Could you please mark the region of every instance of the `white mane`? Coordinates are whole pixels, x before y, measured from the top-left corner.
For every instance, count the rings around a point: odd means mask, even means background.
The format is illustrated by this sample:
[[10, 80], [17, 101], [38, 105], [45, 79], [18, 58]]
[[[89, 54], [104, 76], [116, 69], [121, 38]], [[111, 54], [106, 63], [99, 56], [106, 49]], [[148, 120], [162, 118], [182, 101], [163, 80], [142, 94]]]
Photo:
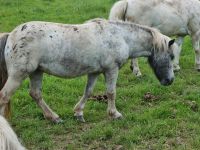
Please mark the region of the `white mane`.
[[[143, 25], [137, 24], [130, 22], [126, 22], [119, 20], [115, 21], [109, 21], [116, 24], [128, 25], [132, 27], [131, 28], [141, 29], [148, 32], [152, 35], [152, 41], [154, 50], [157, 50], [155, 51], [160, 52], [168, 50], [168, 43], [170, 39], [170, 38], [160, 33], [160, 31], [158, 29], [150, 27]], [[97, 18], [99, 19], [94, 19], [90, 21], [98, 21], [101, 19]]]
[[1, 116], [0, 117], [0, 150], [25, 150], [25, 149], [20, 143], [16, 135], [6, 120]]
[[116, 24], [120, 24], [125, 26], [127, 25], [133, 27], [131, 28], [136, 28], [144, 30], [150, 33], [151, 33], [153, 40], [152, 38], [153, 42], [153, 45], [154, 49], [158, 51], [158, 52], [161, 51], [166, 50], [168, 49], [167, 45], [168, 47], [168, 42], [169, 38], [161, 34], [159, 30], [155, 28], [150, 27], [143, 25], [133, 23], [129, 22], [125, 22], [121, 20], [113, 21], [109, 21], [105, 19], [101, 18], [97, 18], [93, 19], [86, 21], [86, 23], [103, 21], [104, 22], [110, 22]]

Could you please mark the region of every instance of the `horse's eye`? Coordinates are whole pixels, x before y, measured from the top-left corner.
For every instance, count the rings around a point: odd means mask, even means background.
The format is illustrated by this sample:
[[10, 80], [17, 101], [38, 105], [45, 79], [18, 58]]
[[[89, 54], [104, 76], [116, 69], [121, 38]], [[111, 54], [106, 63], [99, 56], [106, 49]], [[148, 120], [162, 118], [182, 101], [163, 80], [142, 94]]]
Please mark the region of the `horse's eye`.
[[174, 54], [170, 54], [171, 61], [172, 60], [174, 59]]

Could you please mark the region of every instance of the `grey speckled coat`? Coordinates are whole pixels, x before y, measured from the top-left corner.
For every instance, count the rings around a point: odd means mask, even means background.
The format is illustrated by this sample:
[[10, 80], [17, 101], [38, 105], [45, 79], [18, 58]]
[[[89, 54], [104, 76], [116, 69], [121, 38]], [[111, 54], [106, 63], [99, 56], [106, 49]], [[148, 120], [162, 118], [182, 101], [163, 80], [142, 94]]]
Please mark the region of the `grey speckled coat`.
[[85, 103], [92, 92], [97, 77], [101, 72], [105, 75], [108, 99], [108, 114], [113, 118], [119, 118], [123, 115], [117, 111], [115, 104], [115, 91], [118, 73], [118, 71], [129, 58], [134, 58], [144, 56], [149, 57], [149, 62], [161, 84], [168, 85], [172, 83], [174, 76], [171, 63], [173, 55], [173, 50], [177, 45], [170, 38], [159, 33], [157, 30], [143, 26], [137, 25], [131, 23], [115, 22], [100, 19], [96, 19], [80, 25], [71, 25], [38, 21], [25, 23], [17, 27], [9, 34], [5, 48], [5, 59], [8, 75], [7, 81], [0, 93], [1, 112], [3, 113], [4, 107], [9, 100], [9, 98], [20, 85], [23, 80], [27, 77], [30, 77], [31, 85], [30, 94], [37, 103], [42, 108], [45, 117], [55, 122], [61, 121], [58, 115], [52, 111], [44, 101], [41, 94], [42, 78], [43, 72], [53, 75], [65, 78], [70, 78], [88, 74], [88, 82], [83, 96], [79, 102], [75, 107], [75, 115], [79, 120], [84, 121], [83, 114], [83, 110]]

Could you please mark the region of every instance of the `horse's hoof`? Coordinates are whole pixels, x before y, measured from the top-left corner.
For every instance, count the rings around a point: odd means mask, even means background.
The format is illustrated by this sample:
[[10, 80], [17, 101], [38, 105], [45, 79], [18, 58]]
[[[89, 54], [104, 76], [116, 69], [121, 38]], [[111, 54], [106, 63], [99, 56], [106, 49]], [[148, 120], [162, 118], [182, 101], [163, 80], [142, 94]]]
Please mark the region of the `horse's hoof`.
[[179, 72], [181, 70], [179, 69], [173, 69], [174, 72]]
[[136, 75], [137, 77], [141, 77], [142, 76], [141, 72], [137, 72]]
[[195, 67], [198, 72], [200, 72], [200, 64], [196, 64], [196, 66]]
[[176, 72], [180, 71], [180, 66], [179, 65], [175, 65], [174, 67], [173, 65], [173, 71]]
[[117, 112], [113, 113], [115, 114], [110, 113], [109, 116], [112, 118], [110, 119], [117, 120], [124, 118], [123, 117], [121, 113]]
[[121, 115], [115, 118], [112, 119], [116, 120], [120, 120], [123, 119], [123, 116]]
[[62, 119], [58, 118], [57, 118], [52, 121], [56, 124], [60, 124], [64, 122]]
[[84, 123], [85, 123], [85, 119], [84, 119], [83, 115], [79, 116], [75, 116], [77, 120], [78, 121]]

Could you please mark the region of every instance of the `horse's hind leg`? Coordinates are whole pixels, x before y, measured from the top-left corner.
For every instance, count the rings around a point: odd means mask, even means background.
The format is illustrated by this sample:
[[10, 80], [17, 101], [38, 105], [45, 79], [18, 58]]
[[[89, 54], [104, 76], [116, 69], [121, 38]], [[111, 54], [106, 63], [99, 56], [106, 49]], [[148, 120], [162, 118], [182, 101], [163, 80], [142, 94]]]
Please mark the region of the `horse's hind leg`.
[[95, 84], [97, 78], [99, 74], [89, 74], [88, 77], [87, 84], [85, 88], [84, 94], [78, 103], [75, 105], [74, 110], [75, 114], [74, 115], [77, 119], [78, 120], [82, 122], [85, 122], [83, 115], [83, 111], [85, 104], [87, 100], [91, 95]]
[[[16, 90], [21, 84], [22, 80], [24, 79], [23, 75], [21, 76], [9, 76], [3, 88], [0, 92], [0, 114], [4, 116], [6, 115], [5, 112], [6, 114], [5, 109], [6, 107], [9, 102], [10, 98]], [[8, 111], [7, 113], [9, 113]]]
[[134, 59], [132, 59], [131, 62], [131, 66], [130, 67], [133, 72], [133, 74], [134, 74], [138, 77], [142, 75], [140, 71], [138, 63], [138, 59], [136, 58]]
[[30, 78], [31, 83], [30, 86], [30, 96], [35, 100], [37, 104], [42, 110], [45, 118], [46, 118], [56, 123], [62, 122], [62, 121], [57, 114], [50, 109], [50, 108], [45, 102], [42, 97], [42, 83], [43, 73], [39, 71], [36, 71], [29, 76]]
[[117, 68], [110, 70], [106, 72], [105, 72], [104, 76], [105, 74], [106, 86], [107, 90], [106, 91], [108, 99], [108, 106], [107, 111], [109, 116], [114, 119], [122, 118], [122, 114], [118, 112], [115, 105], [116, 93], [116, 84], [118, 76], [118, 68]]
[[192, 39], [193, 47], [195, 51], [195, 58], [196, 68], [199, 72], [200, 70], [200, 32], [199, 30], [199, 34], [194, 34], [196, 35], [192, 36]]

